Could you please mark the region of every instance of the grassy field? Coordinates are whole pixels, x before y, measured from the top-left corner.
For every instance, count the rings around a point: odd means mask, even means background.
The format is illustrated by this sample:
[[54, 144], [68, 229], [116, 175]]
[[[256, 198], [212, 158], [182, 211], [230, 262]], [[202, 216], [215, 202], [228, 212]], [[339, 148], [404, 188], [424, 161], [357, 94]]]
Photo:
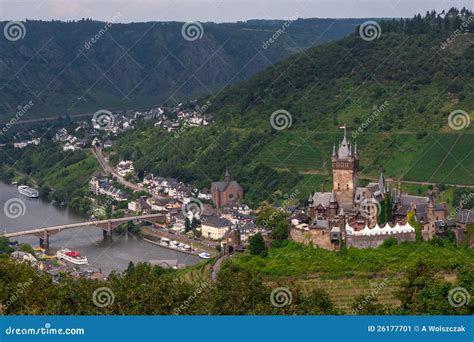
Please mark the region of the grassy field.
[[429, 242], [403, 243], [397, 246], [387, 247], [381, 247], [373, 249], [349, 249], [346, 254], [343, 254], [309, 246], [305, 246], [290, 241], [286, 246], [278, 248], [271, 248], [266, 258], [248, 255], [242, 255], [230, 261], [241, 269], [252, 270], [270, 278], [287, 277], [295, 277], [303, 279], [308, 279], [316, 277], [323, 279], [335, 279], [357, 277], [369, 277], [374, 274], [391, 277], [402, 272], [414, 265], [420, 259], [426, 261], [436, 272], [451, 271], [460, 266], [472, 268], [474, 264], [474, 251], [453, 246], [439, 247]]

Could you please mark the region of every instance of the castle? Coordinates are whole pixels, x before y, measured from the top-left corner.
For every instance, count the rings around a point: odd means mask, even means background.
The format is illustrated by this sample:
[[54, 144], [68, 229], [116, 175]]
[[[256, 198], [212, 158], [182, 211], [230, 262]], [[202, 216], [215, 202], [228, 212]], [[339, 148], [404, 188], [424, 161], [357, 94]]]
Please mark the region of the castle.
[[[338, 145], [334, 144], [331, 157], [332, 169], [333, 189], [329, 192], [314, 192], [310, 194], [306, 212], [293, 215], [291, 223], [290, 237], [299, 242], [306, 243], [310, 242], [323, 248], [332, 249], [337, 249], [343, 240], [347, 245], [361, 248], [376, 247], [389, 237], [394, 238], [400, 242], [405, 241], [414, 241], [416, 237], [415, 229], [407, 221], [407, 213], [414, 212], [415, 220], [423, 226], [421, 233], [423, 238], [430, 239], [436, 235], [437, 227], [447, 218], [447, 211], [445, 205], [435, 204], [433, 196], [414, 196], [402, 194], [399, 188], [390, 190], [382, 173], [378, 182], [369, 183], [365, 186], [358, 186], [359, 164], [359, 154], [356, 143], [353, 147], [348, 138], [345, 126], [343, 140]], [[378, 221], [383, 210], [389, 223], [380, 228]]]

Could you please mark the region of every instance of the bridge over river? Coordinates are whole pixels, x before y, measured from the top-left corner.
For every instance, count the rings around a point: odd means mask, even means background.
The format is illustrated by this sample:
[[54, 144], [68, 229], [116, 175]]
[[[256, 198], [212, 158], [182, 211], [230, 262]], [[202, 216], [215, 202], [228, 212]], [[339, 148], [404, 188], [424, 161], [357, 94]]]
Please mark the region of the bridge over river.
[[49, 237], [62, 231], [87, 227], [103, 229], [104, 237], [112, 237], [112, 231], [123, 223], [131, 221], [145, 221], [153, 223], [156, 219], [165, 217], [163, 214], [148, 214], [150, 215], [131, 216], [120, 218], [101, 220], [91, 220], [83, 222], [61, 225], [46, 227], [40, 227], [28, 230], [9, 233], [2, 233], [0, 236], [11, 238], [22, 236], [31, 235], [39, 237], [40, 241], [40, 245], [47, 248], [49, 245]]

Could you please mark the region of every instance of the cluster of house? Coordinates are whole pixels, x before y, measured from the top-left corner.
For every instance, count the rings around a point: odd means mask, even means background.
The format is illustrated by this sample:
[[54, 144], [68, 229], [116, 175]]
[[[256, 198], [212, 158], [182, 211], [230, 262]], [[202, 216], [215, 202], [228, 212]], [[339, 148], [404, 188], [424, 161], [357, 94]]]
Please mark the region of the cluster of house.
[[[230, 174], [227, 169], [223, 180], [211, 183], [211, 192], [206, 189], [199, 191], [173, 178], [155, 177], [151, 174], [146, 175], [140, 185], [148, 190], [148, 194], [127, 202], [127, 208], [130, 214], [146, 214], [157, 213], [163, 215], [162, 226], [181, 233], [186, 232], [186, 220], [189, 224], [194, 221], [200, 223], [194, 229], [199, 232], [201, 237], [210, 240], [221, 241], [234, 232], [238, 232], [240, 241], [247, 241], [249, 237], [259, 231], [256, 225], [256, 217], [251, 214], [251, 210], [247, 205], [242, 203], [243, 197], [243, 191], [239, 183], [231, 179]], [[127, 197], [124, 192], [114, 187], [112, 181], [98, 174], [94, 174], [89, 183], [89, 190], [96, 195], [107, 195], [119, 201], [126, 201]], [[201, 203], [198, 210], [188, 210], [187, 206], [197, 200]], [[211, 200], [214, 205], [210, 205]]]
[[129, 174], [133, 174], [134, 172], [134, 166], [132, 161], [126, 160], [122, 160], [117, 164], [116, 169], [118, 174], [123, 177]]
[[126, 201], [128, 198], [127, 194], [123, 191], [114, 187], [113, 182], [109, 179], [103, 176], [99, 173], [94, 173], [91, 178], [89, 182], [89, 189], [95, 196], [102, 195], [108, 196], [118, 201]]
[[211, 114], [205, 114], [210, 104], [209, 102], [202, 106], [196, 106], [192, 109], [187, 109], [183, 108], [183, 104], [181, 103], [169, 109], [168, 108], [169, 115], [165, 114], [165, 111], [159, 108], [160, 112], [153, 117], [157, 120], [154, 125], [155, 126], [171, 132], [185, 129], [189, 127], [207, 126], [212, 122], [213, 118]]
[[14, 148], [21, 149], [31, 145], [39, 145], [41, 141], [41, 138], [36, 138], [34, 139], [26, 140], [18, 142], [14, 142], [13, 145]]
[[[416, 229], [411, 225], [422, 226], [420, 234], [426, 240], [443, 235], [450, 230], [454, 232], [458, 244], [464, 243], [467, 239], [470, 246], [474, 243], [473, 237], [469, 235], [468, 226], [474, 222], [474, 214], [468, 210], [460, 210], [455, 217], [448, 217], [447, 207], [443, 204], [436, 204], [433, 195], [425, 196], [413, 196], [401, 193], [400, 188], [390, 190], [382, 174], [378, 182], [370, 183], [365, 187], [357, 186], [357, 180], [359, 169], [359, 154], [356, 146], [352, 147], [345, 133], [343, 139], [339, 146], [334, 145], [332, 153], [333, 191], [327, 192], [314, 192], [309, 195], [307, 209], [295, 211], [291, 218], [290, 236], [295, 240], [302, 243], [311, 243], [327, 249], [337, 249], [343, 241], [349, 247], [366, 248], [380, 246], [387, 238], [394, 238], [399, 242], [416, 240]], [[383, 210], [389, 214], [387, 218], [390, 222], [381, 227], [377, 223]], [[414, 221], [408, 222], [411, 214]]]
[[[58, 130], [53, 139], [53, 141], [58, 142], [62, 147], [63, 151], [75, 151], [90, 146], [92, 142], [90, 138], [79, 138], [73, 134], [69, 133], [66, 128], [62, 128]], [[74, 132], [78, 132], [84, 125], [80, 124], [79, 125]]]
[[173, 197], [178, 199], [183, 200], [187, 198], [196, 197], [203, 200], [210, 200], [209, 190], [205, 188], [199, 191], [191, 186], [177, 180], [178, 179], [172, 178], [155, 176], [152, 174], [147, 174], [139, 185], [149, 190], [150, 193], [155, 196], [160, 196]]

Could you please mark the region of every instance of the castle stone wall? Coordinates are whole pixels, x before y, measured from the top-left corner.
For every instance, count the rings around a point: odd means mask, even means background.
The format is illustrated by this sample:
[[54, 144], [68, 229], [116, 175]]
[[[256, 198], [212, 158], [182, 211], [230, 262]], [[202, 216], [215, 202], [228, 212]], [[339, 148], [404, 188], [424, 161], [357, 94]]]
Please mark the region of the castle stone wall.
[[416, 241], [416, 233], [399, 233], [401, 234], [384, 235], [366, 236], [362, 236], [350, 235], [346, 236], [346, 247], [365, 248], [374, 248], [380, 246], [386, 239], [391, 238], [395, 238], [399, 243], [407, 241]]

